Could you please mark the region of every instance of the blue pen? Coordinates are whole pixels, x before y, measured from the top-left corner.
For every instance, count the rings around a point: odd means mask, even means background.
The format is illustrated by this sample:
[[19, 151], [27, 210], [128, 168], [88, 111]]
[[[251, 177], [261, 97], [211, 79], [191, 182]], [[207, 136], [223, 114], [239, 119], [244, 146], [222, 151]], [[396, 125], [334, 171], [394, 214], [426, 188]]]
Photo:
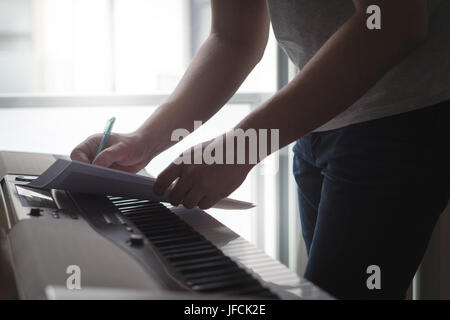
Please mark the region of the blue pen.
[[103, 134], [103, 136], [98, 147], [97, 154], [96, 152], [96, 157], [102, 152], [108, 140], [110, 135], [115, 121], [115, 117], [113, 117], [107, 121]]

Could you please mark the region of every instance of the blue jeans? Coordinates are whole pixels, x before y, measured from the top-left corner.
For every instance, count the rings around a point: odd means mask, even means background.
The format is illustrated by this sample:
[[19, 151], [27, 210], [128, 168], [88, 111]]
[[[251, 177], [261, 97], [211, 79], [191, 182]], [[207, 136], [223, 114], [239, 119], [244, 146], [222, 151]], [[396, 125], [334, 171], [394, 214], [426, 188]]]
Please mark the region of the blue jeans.
[[[308, 261], [305, 277], [337, 298], [350, 299], [403, 299], [423, 256], [434, 227], [441, 213], [448, 204], [450, 185], [450, 159], [449, 154], [450, 100], [437, 105], [398, 115], [352, 125], [338, 129], [310, 134], [297, 141], [294, 147], [294, 173], [297, 184], [303, 235], [308, 255]], [[368, 289], [367, 280], [374, 273], [366, 270], [371, 264], [379, 267], [381, 289]]]

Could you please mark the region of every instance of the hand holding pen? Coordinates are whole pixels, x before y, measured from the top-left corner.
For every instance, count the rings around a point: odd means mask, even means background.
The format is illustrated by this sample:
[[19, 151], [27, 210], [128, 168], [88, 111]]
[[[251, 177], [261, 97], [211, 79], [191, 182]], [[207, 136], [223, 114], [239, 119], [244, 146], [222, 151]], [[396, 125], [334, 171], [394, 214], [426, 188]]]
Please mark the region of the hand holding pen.
[[112, 118], [108, 120], [105, 126], [102, 138], [99, 145], [94, 159], [102, 152], [104, 148], [107, 143], [112, 131], [113, 126], [115, 122], [115, 117], [112, 117]]
[[114, 117], [107, 121], [103, 134], [94, 134], [78, 145], [72, 152], [70, 156], [72, 160], [115, 169], [135, 173], [144, 168], [157, 153], [151, 147], [155, 144], [148, 141], [142, 133], [138, 131], [126, 134], [116, 133], [111, 132], [115, 121]]

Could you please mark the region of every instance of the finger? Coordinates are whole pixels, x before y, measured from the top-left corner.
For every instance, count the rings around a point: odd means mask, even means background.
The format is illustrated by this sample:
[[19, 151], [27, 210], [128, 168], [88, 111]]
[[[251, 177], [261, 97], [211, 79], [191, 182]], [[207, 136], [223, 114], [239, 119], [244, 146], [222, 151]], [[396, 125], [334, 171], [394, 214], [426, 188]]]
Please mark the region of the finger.
[[173, 163], [170, 164], [170, 165], [159, 174], [154, 185], [153, 190], [156, 194], [160, 196], [163, 195], [166, 190], [175, 179], [180, 176], [182, 167]]
[[77, 148], [73, 150], [70, 156], [71, 159], [75, 161], [78, 161], [86, 163], [91, 163], [91, 162], [88, 156], [85, 152]]
[[123, 160], [122, 159], [124, 155], [123, 146], [121, 143], [117, 143], [102, 151], [94, 160], [92, 163], [99, 166], [106, 167], [110, 167], [117, 161]]
[[177, 181], [172, 189], [170, 190], [168, 195], [169, 201], [172, 205], [177, 206], [181, 203], [191, 188], [191, 181], [185, 177], [180, 177]]
[[183, 202], [183, 206], [188, 209], [191, 209], [198, 205], [198, 204], [202, 199], [204, 196], [204, 194], [197, 188], [192, 188], [187, 194], [184, 198]]
[[208, 209], [215, 205], [219, 200], [217, 198], [217, 200], [213, 198], [208, 197], [204, 197], [199, 201], [198, 206], [201, 209]]
[[84, 162], [89, 163], [91, 163], [95, 156], [96, 151], [100, 142], [102, 136], [101, 134], [98, 134], [91, 136], [77, 146], [75, 147], [70, 156], [72, 160]]

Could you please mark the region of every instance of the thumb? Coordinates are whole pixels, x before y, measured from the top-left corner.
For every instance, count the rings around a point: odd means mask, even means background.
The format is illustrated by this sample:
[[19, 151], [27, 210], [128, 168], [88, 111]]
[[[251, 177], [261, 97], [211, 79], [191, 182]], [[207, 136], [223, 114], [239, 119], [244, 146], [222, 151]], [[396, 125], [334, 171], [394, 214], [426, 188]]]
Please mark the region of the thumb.
[[119, 143], [111, 146], [102, 151], [94, 160], [92, 164], [104, 167], [111, 167], [115, 162], [120, 161], [123, 155], [123, 150], [122, 145]]

